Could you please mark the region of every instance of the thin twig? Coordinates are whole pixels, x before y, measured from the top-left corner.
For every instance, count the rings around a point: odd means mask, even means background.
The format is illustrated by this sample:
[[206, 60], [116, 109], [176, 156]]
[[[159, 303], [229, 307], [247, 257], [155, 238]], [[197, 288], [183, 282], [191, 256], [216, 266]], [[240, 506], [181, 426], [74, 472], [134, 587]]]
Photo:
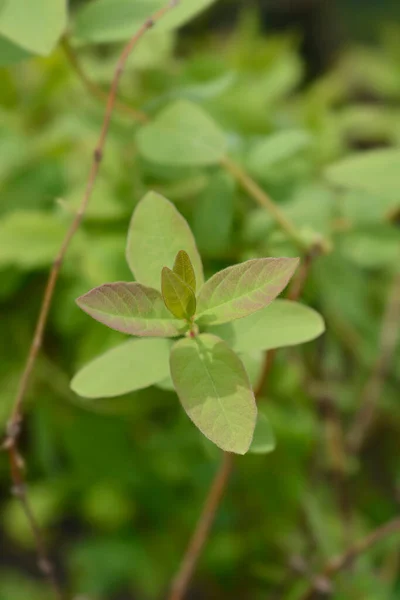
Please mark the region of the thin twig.
[[[330, 580], [341, 571], [351, 566], [357, 558], [383, 539], [395, 533], [400, 533], [400, 517], [397, 517], [377, 529], [351, 546], [342, 554], [330, 560], [326, 565], [316, 580]], [[314, 582], [300, 600], [312, 600], [314, 595], [315, 587]]]
[[27, 496], [24, 478], [24, 464], [18, 448], [23, 416], [23, 407], [26, 394], [35, 363], [42, 345], [44, 332], [56, 284], [65, 255], [73, 238], [79, 227], [92, 194], [102, 158], [107, 135], [113, 111], [115, 105], [118, 86], [127, 60], [133, 50], [144, 35], [168, 11], [178, 4], [180, 0], [170, 0], [167, 5], [159, 10], [142, 25], [125, 46], [118, 61], [108, 97], [102, 129], [95, 149], [87, 183], [80, 207], [75, 216], [67, 232], [52, 266], [46, 287], [34, 334], [23, 373], [20, 380], [10, 419], [7, 426], [6, 438], [2, 447], [9, 453], [10, 468], [13, 485], [13, 492], [19, 500], [31, 527], [36, 543], [39, 567], [50, 583], [58, 600], [62, 600], [64, 596], [55, 574], [54, 567], [49, 557], [44, 538], [35, 518]]
[[[62, 46], [65, 54], [70, 64], [88, 92], [103, 103], [106, 103], [108, 99], [108, 93], [95, 83], [87, 74], [83, 68], [75, 51], [71, 45], [67, 36], [62, 39]], [[117, 98], [116, 97], [114, 107], [116, 109], [137, 121], [141, 123], [146, 123], [148, 119], [147, 115], [131, 106], [127, 103]]]
[[309, 249], [309, 245], [303, 238], [293, 224], [267, 194], [245, 170], [237, 163], [228, 157], [223, 157], [221, 164], [249, 194], [257, 203], [268, 210], [282, 229], [298, 248], [302, 252], [307, 252]]
[[356, 416], [348, 436], [348, 447], [351, 452], [355, 454], [360, 451], [374, 419], [375, 413], [396, 348], [399, 339], [400, 329], [400, 273], [395, 274], [389, 294], [382, 322], [378, 354], [370, 375], [361, 396], [360, 408]]

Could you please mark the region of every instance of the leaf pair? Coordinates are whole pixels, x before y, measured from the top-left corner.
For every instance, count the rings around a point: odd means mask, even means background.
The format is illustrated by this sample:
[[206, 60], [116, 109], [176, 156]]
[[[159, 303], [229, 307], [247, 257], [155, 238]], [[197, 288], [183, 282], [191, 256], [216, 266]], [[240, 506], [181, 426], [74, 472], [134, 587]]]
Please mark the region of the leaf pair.
[[195, 315], [196, 309], [196, 279], [194, 270], [188, 254], [182, 249], [176, 256], [174, 265], [172, 270], [165, 266], [162, 271], [162, 294], [166, 305], [170, 312], [179, 319], [184, 319], [188, 321]]

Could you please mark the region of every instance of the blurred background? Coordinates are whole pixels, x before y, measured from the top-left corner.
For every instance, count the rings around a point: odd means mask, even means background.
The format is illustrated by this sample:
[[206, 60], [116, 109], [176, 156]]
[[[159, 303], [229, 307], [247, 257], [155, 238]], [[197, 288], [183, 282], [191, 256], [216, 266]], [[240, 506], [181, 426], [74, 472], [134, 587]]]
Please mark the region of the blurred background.
[[[301, 300], [324, 314], [328, 332], [316, 342], [278, 353], [262, 400], [278, 442], [274, 453], [239, 459], [188, 597], [192, 600], [303, 600], [312, 579], [330, 558], [398, 513], [400, 498], [399, 442], [400, 436], [400, 349], [392, 351], [376, 376], [381, 387], [373, 421], [360, 452], [337, 457], [337, 440], [349, 429], [382, 351], [381, 333], [389, 299], [393, 310], [400, 301], [395, 286], [400, 254], [400, 3], [392, 0], [219, 0], [177, 32], [151, 32], [130, 60], [119, 92], [125, 103], [152, 115], [175, 98], [187, 98], [202, 105], [228, 134], [231, 153], [283, 209], [307, 239], [321, 241], [328, 252], [314, 262]], [[192, 225], [208, 274], [251, 257], [293, 255], [297, 252], [268, 215], [230, 177], [215, 168], [171, 168], [154, 164], [138, 156], [134, 136], [137, 126], [129, 115], [116, 110], [93, 200], [69, 251], [59, 279], [44, 342], [29, 389], [22, 440], [33, 509], [46, 534], [62, 583], [75, 600], [161, 600], [179, 563], [220, 458], [209, 452], [181, 409], [174, 393], [155, 387], [142, 394], [92, 402], [78, 397], [69, 388], [70, 377], [86, 362], [125, 338], [90, 319], [77, 308], [74, 298], [103, 282], [132, 279], [124, 258], [126, 232], [133, 207], [149, 188], [171, 199]], [[82, 195], [103, 114], [103, 101], [85, 77], [99, 90], [108, 90], [124, 34], [98, 39], [90, 29], [87, 0], [72, 1], [66, 37], [47, 57], [36, 57], [22, 49], [13, 55], [0, 34], [0, 427], [4, 431], [35, 324], [49, 268]], [[53, 597], [38, 572], [32, 535], [17, 501], [11, 497], [8, 461], [4, 452], [0, 457], [0, 600], [49, 600]], [[395, 536], [382, 541], [331, 581], [313, 591], [312, 600], [400, 600], [400, 539]], [[379, 163], [363, 164], [363, 156], [386, 151]], [[396, 333], [397, 319], [388, 328]]]

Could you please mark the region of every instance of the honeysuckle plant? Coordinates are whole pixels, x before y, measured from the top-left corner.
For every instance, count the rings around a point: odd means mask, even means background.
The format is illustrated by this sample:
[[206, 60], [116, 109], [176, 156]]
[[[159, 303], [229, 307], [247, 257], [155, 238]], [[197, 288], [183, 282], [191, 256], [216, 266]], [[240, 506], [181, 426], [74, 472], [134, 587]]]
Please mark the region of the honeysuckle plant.
[[299, 263], [299, 258], [257, 258], [223, 269], [204, 282], [202, 261], [189, 225], [172, 203], [160, 195], [150, 191], [135, 207], [129, 229], [126, 258], [136, 281], [108, 283], [95, 288], [77, 299], [78, 306], [96, 320], [113, 329], [135, 337], [99, 357], [81, 369], [72, 380], [72, 389], [81, 396], [93, 398], [116, 396], [154, 385], [163, 385], [170, 379], [184, 409], [191, 420], [206, 437], [223, 450], [240, 454], [271, 450], [274, 445], [272, 432], [265, 415], [260, 414], [257, 421], [257, 406], [251, 381], [244, 365], [247, 356], [270, 349], [309, 341], [324, 332], [324, 324], [320, 315], [306, 306], [285, 300], [275, 300], [289, 282]]

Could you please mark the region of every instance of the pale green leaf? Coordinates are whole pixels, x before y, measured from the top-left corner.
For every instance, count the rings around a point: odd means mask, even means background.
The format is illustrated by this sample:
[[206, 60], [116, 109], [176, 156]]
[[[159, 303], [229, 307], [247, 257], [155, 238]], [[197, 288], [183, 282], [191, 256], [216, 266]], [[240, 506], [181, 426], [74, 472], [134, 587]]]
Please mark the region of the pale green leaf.
[[242, 454], [246, 453], [252, 441], [256, 420], [257, 410], [254, 396], [249, 379], [241, 361], [225, 342], [210, 334], [202, 334], [195, 338], [188, 338], [178, 341], [172, 348], [170, 362], [172, 379], [181, 402], [189, 417], [205, 436], [225, 451]]
[[178, 100], [167, 107], [148, 124], [143, 126], [138, 132], [136, 138], [139, 151], [147, 160], [157, 163], [174, 166], [204, 166], [218, 163], [226, 153], [226, 142], [224, 134], [215, 123], [210, 116], [197, 105], [185, 100]]
[[2, 36], [0, 36], [0, 66], [5, 67], [21, 61], [31, 57], [30, 53], [19, 46], [13, 43]]
[[[77, 13], [73, 29], [74, 37], [80, 42], [97, 42], [95, 43], [122, 41], [130, 38], [143, 23], [158, 10], [166, 5], [166, 0], [96, 0], [83, 5]], [[216, 0], [182, 0], [179, 6], [175, 7], [156, 24], [155, 29], [162, 31], [169, 31], [177, 28], [189, 21], [199, 13], [212, 4]]]
[[259, 411], [258, 413], [256, 425], [252, 442], [248, 452], [255, 454], [266, 454], [272, 452], [276, 446], [276, 441], [274, 433], [269, 420], [265, 414]]
[[287, 300], [277, 299], [268, 306], [253, 314], [244, 318], [228, 324], [208, 328], [210, 332], [224, 339], [236, 352], [251, 352], [255, 350], [265, 350], [301, 344], [313, 340], [322, 334], [325, 329], [324, 321], [320, 314], [310, 308], [299, 303]]
[[84, 366], [74, 377], [71, 382], [71, 387], [74, 392], [83, 397], [90, 398], [107, 398], [121, 395], [153, 385], [165, 379], [169, 373], [170, 341], [163, 339], [148, 339], [130, 340], [106, 352]]
[[47, 55], [51, 52], [61, 36], [66, 26], [67, 20], [67, 0], [37, 0], [33, 1], [21, 0], [8, 0], [0, 11], [0, 34], [25, 50], [41, 55]]
[[134, 211], [129, 230], [127, 248], [127, 261], [136, 279], [146, 285], [159, 289], [161, 285], [161, 271], [164, 266], [171, 268], [178, 252], [183, 249], [187, 252], [193, 265], [198, 285], [201, 286], [204, 280], [202, 262], [192, 233], [186, 221], [171, 202], [158, 194], [150, 192], [141, 200]]
[[192, 263], [191, 263], [189, 255], [183, 250], [178, 252], [175, 260], [173, 268], [174, 273], [178, 275], [195, 293], [196, 291], [196, 278]]
[[350, 156], [331, 166], [326, 169], [325, 174], [329, 182], [336, 186], [365, 192], [374, 196], [378, 199], [382, 198], [386, 200], [392, 201], [394, 207], [400, 204], [398, 191], [400, 187], [400, 149], [380, 149], [361, 153]]
[[198, 322], [203, 325], [220, 324], [247, 316], [263, 308], [272, 302], [281, 292], [287, 284], [298, 265], [299, 258], [264, 258], [250, 260], [223, 270], [214, 275], [201, 289], [198, 299]]
[[0, 220], [0, 266], [15, 265], [27, 269], [45, 266], [52, 262], [59, 248], [67, 227], [66, 223], [53, 215], [38, 211], [21, 211], [10, 212]]
[[162, 293], [165, 304], [172, 314], [179, 319], [185, 319], [189, 320], [195, 313], [196, 309], [196, 298], [192, 289], [175, 273], [167, 267], [164, 267], [162, 271]]
[[178, 336], [182, 328], [182, 323], [172, 318], [164, 303], [162, 296], [157, 290], [135, 283], [117, 282], [103, 285], [93, 289], [76, 300], [79, 307], [96, 320], [115, 330], [131, 335], [157, 337], [173, 337]]
[[310, 147], [312, 142], [312, 138], [308, 132], [303, 130], [283, 130], [275, 133], [257, 142], [250, 152], [248, 159], [248, 163], [249, 167], [253, 173], [264, 175], [266, 171], [272, 168], [276, 168], [276, 164], [292, 159], [301, 152]]

